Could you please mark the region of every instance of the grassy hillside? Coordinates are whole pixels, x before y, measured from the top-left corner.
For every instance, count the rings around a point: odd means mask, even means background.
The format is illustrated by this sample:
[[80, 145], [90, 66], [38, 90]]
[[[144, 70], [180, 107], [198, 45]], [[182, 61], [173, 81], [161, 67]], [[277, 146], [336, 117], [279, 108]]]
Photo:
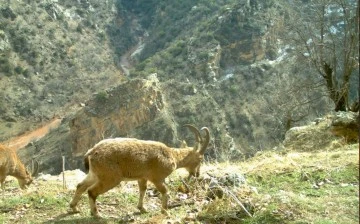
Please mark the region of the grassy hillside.
[[144, 202], [149, 213], [139, 214], [136, 208], [138, 197], [136, 182], [128, 182], [99, 197], [98, 206], [103, 218], [98, 220], [90, 217], [87, 195], [84, 195], [80, 203], [80, 214], [70, 214], [68, 206], [74, 192], [75, 185], [83, 177], [77, 178], [72, 173], [67, 171], [65, 177], [68, 188], [63, 189], [62, 175], [51, 177], [42, 177], [37, 179], [34, 185], [25, 191], [20, 191], [17, 184], [13, 179], [7, 183], [6, 189], [0, 194], [0, 223], [7, 223], [247, 223], [251, 224], [260, 223], [279, 223], [354, 224], [359, 222], [359, 193], [358, 189], [359, 177], [359, 157], [358, 144], [343, 145], [335, 151], [319, 150], [312, 152], [302, 152], [281, 150], [261, 153], [248, 161], [235, 163], [205, 163], [202, 168], [202, 176], [199, 180], [187, 182], [188, 192], [182, 180], [186, 173], [183, 169], [172, 174], [167, 180], [167, 184], [170, 191], [170, 216], [166, 217], [160, 213], [160, 199], [151, 184]]

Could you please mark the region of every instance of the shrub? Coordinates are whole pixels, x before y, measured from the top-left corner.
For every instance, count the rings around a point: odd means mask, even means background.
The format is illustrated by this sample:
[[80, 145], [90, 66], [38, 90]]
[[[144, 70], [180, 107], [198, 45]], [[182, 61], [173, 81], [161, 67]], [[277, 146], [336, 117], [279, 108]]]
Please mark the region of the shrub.
[[109, 97], [108, 93], [105, 91], [101, 91], [97, 93], [95, 99], [97, 100], [95, 101], [102, 102], [106, 102]]
[[80, 23], [79, 23], [76, 29], [76, 31], [80, 33], [81, 35], [83, 33], [83, 29], [84, 29], [83, 25]]
[[30, 76], [30, 72], [29, 69], [23, 69], [22, 73], [24, 77], [29, 77]]
[[3, 60], [5, 61], [0, 61], [0, 71], [4, 73], [5, 73], [6, 76], [12, 76], [14, 74], [14, 70], [13, 65], [8, 61], [10, 60]]
[[21, 66], [16, 66], [14, 70], [17, 74], [22, 74], [24, 70]]

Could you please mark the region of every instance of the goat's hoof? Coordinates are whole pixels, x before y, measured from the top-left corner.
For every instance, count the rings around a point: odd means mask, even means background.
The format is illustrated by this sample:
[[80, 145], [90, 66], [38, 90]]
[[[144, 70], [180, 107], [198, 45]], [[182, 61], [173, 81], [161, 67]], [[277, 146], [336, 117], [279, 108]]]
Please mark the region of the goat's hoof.
[[70, 208], [73, 213], [79, 213], [78, 209], [77, 209], [76, 205], [74, 205], [70, 204]]
[[81, 213], [77, 210], [71, 209], [73, 210], [69, 210], [68, 213], [68, 214], [72, 215], [70, 214], [74, 214]]
[[147, 213], [147, 210], [146, 209], [142, 207], [138, 207], [138, 208], [141, 214], [142, 213]]
[[95, 212], [97, 213], [91, 213], [92, 216], [97, 219], [101, 218], [102, 217], [98, 214], [100, 213]]
[[168, 211], [164, 209], [163, 210], [162, 208], [161, 213], [167, 216], [170, 216]]

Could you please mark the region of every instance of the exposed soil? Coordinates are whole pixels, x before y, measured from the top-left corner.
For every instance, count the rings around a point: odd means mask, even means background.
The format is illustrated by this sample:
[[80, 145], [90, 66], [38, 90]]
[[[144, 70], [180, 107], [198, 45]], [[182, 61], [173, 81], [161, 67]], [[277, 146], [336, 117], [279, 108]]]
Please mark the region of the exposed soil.
[[54, 118], [54, 119], [47, 123], [43, 126], [24, 134], [10, 139], [10, 140], [0, 143], [12, 149], [18, 150], [24, 147], [31, 142], [34, 141], [38, 140], [43, 137], [50, 132], [51, 129], [54, 129], [58, 127], [61, 123], [62, 118]]

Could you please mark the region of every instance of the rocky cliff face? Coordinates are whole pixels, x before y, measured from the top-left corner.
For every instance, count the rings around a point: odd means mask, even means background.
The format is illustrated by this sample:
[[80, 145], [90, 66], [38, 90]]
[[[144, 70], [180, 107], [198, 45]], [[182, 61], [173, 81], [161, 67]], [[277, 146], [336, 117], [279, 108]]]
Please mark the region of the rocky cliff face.
[[85, 106], [75, 114], [74, 118], [69, 122], [73, 156], [78, 156], [82, 155], [96, 143], [104, 138], [124, 136], [130, 136], [133, 130], [155, 119], [164, 110], [164, 102], [162, 90], [158, 80], [155, 74], [146, 79], [137, 79], [131, 80], [111, 89], [100, 92], [87, 102]]

